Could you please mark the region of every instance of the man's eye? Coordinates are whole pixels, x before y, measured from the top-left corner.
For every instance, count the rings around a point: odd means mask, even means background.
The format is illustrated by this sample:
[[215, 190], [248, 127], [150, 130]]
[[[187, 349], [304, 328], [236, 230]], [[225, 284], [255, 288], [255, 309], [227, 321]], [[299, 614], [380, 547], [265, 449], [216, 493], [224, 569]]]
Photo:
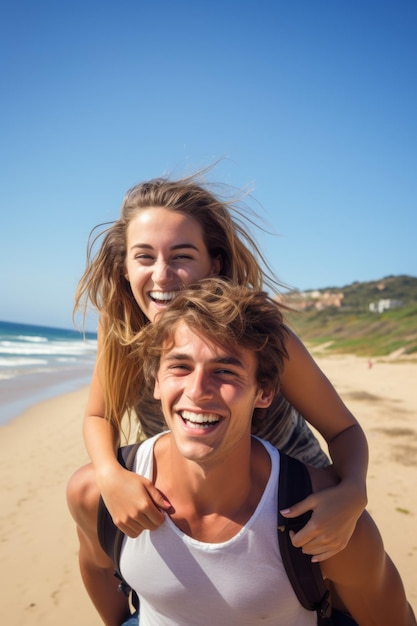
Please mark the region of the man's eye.
[[188, 366], [184, 365], [177, 364], [175, 365], [171, 365], [169, 368], [169, 370], [173, 370], [179, 372], [183, 372], [181, 371], [187, 372], [191, 369]]
[[222, 368], [223, 369], [220, 369], [216, 370], [216, 373], [220, 375], [225, 375], [225, 376], [229, 375], [231, 376], [235, 375], [235, 373], [234, 371]]

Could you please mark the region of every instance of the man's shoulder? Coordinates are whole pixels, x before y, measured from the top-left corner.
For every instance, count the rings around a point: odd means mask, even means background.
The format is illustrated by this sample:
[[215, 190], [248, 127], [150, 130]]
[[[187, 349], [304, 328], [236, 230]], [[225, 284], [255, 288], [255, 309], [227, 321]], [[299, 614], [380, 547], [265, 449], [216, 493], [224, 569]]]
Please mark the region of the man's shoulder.
[[259, 437], [255, 435], [252, 435], [252, 441], [255, 441], [260, 443], [266, 451], [270, 457], [272, 459], [276, 459], [278, 462], [280, 453], [279, 450], [266, 440]]
[[135, 457], [135, 461], [132, 468], [135, 472], [144, 475], [152, 466], [155, 452], [157, 446], [158, 448], [165, 438], [166, 439], [165, 435], [169, 434], [169, 431], [164, 431], [142, 441], [138, 444]]

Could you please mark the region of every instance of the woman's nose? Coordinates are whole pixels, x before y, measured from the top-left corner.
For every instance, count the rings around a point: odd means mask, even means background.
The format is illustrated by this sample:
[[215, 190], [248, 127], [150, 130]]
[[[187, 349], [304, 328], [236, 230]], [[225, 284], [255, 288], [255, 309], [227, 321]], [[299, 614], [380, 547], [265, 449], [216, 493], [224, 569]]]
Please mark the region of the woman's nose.
[[154, 265], [153, 275], [154, 281], [159, 284], [163, 284], [169, 281], [172, 276], [172, 270], [167, 262], [163, 261], [159, 261]]

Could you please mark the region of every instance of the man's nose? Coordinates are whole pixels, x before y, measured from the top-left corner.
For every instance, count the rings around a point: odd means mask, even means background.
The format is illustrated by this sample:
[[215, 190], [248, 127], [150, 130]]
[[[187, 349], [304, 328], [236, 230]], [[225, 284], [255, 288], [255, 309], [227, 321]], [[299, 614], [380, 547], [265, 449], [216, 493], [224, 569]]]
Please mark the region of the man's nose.
[[188, 376], [187, 387], [187, 394], [189, 398], [195, 402], [201, 401], [203, 399], [212, 397], [212, 387], [210, 383], [210, 378], [208, 374], [202, 370], [197, 368]]

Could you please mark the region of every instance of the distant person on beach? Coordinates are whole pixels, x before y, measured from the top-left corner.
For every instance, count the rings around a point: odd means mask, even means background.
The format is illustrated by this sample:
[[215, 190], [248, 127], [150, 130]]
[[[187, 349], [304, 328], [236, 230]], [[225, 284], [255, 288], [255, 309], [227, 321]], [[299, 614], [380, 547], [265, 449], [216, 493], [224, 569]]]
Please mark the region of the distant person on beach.
[[[140, 598], [140, 625], [161, 624], [168, 626], [222, 625], [233, 626], [311, 626], [317, 622], [316, 614], [303, 608], [296, 598], [284, 569], [277, 537], [279, 453], [273, 446], [252, 435], [254, 421], [261, 420], [279, 388], [281, 371], [287, 357], [286, 344], [288, 332], [277, 304], [263, 292], [238, 286], [231, 286], [218, 279], [209, 279], [177, 296], [170, 307], [138, 336], [138, 362], [156, 400], [160, 402], [168, 431], [143, 442], [136, 455], [135, 471], [148, 479], [171, 506], [164, 516], [165, 522], [152, 532], [147, 530], [134, 538], [126, 537], [122, 547], [119, 569], [123, 577]], [[379, 532], [369, 515], [364, 511], [346, 548], [319, 565], [328, 584], [333, 607], [351, 615], [360, 626], [415, 626], [416, 622], [398, 572], [386, 553]], [[313, 489], [324, 489], [334, 484], [334, 477], [327, 469], [310, 468]], [[129, 613], [126, 596], [120, 596], [114, 623], [121, 623]]]
[[[67, 492], [69, 508], [76, 522], [80, 543], [79, 562], [84, 583], [93, 602], [106, 624], [114, 624], [107, 608], [118, 586], [112, 575], [101, 568], [96, 527], [96, 516], [100, 492], [116, 525], [130, 537], [136, 537], [145, 529], [154, 530], [162, 524], [170, 505], [147, 478], [127, 471], [117, 461], [117, 450], [123, 430], [122, 420], [127, 413], [131, 424], [138, 420], [140, 437], [150, 437], [166, 429], [159, 404], [145, 391], [133, 350], [135, 335], [146, 325], [154, 320], [184, 288], [209, 276], [219, 276], [241, 285], [256, 289], [268, 288], [275, 291], [280, 287], [251, 236], [244, 209], [215, 193], [199, 174], [180, 180], [156, 179], [139, 184], [128, 191], [123, 203], [120, 218], [92, 240], [86, 270], [79, 284], [76, 296], [76, 308], [91, 303], [99, 311], [98, 352], [84, 422], [84, 438], [92, 463], [78, 470], [69, 482]], [[286, 354], [280, 379], [280, 389], [254, 433], [291, 455], [317, 467], [326, 466], [329, 462], [305, 421], [304, 417], [322, 434], [328, 445], [339, 484], [305, 499], [284, 514], [288, 517], [295, 517], [308, 510], [314, 511], [309, 523], [293, 537], [293, 542], [318, 561], [329, 558], [345, 547], [366, 504], [367, 443], [363, 431], [297, 336], [288, 328], [285, 343]]]

